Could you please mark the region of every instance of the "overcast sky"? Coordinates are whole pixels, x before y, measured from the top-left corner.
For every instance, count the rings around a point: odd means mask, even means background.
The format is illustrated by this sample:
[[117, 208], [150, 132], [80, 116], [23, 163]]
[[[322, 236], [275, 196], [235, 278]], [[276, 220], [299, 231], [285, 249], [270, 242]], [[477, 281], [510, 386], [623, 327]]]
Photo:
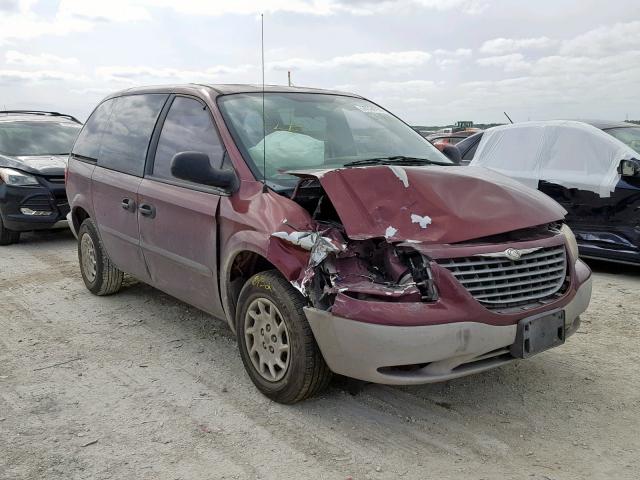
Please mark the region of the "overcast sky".
[[112, 0], [101, 2], [86, 0], [0, 0], [0, 108], [53, 109], [86, 117], [98, 101], [110, 92], [136, 85], [197, 82], [218, 83], [255, 83], [260, 81], [260, 11], [265, 13], [266, 83], [287, 84], [287, 70], [291, 70], [294, 84], [352, 91], [371, 98], [413, 124], [447, 124], [458, 120], [503, 121], [505, 109], [514, 120], [568, 118], [640, 119], [640, 0], [387, 0], [245, 0], [223, 1], [169, 0]]

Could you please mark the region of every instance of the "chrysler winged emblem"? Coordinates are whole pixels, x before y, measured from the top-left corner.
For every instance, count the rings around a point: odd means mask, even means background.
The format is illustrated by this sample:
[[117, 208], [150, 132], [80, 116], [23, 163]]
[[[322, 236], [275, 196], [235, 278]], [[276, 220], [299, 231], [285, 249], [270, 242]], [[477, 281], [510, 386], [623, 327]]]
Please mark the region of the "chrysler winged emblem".
[[531, 253], [541, 249], [543, 247], [535, 247], [533, 248], [520, 249], [512, 248], [508, 248], [502, 252], [482, 253], [474, 255], [475, 256], [487, 257], [494, 258], [506, 258], [512, 261], [520, 260], [523, 255]]
[[520, 251], [520, 250], [513, 248], [509, 248], [504, 251], [506, 257], [510, 260], [515, 261], [520, 259], [522, 255]]

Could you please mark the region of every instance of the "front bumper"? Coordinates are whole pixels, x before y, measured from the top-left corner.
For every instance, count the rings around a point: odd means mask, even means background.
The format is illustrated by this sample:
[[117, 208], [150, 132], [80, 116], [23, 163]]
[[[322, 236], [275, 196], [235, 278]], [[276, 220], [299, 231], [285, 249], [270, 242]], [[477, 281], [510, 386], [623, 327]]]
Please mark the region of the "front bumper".
[[[5, 227], [11, 230], [20, 232], [38, 230], [45, 230], [55, 228], [66, 227], [66, 215], [70, 212], [63, 183], [53, 183], [42, 177], [40, 186], [11, 186], [4, 184], [0, 185], [0, 214]], [[42, 212], [51, 212], [46, 215], [30, 215], [23, 213], [23, 209]]]
[[[516, 340], [517, 324], [495, 325], [474, 321], [463, 321], [417, 326], [401, 326], [362, 322], [335, 316], [328, 312], [308, 307], [305, 312], [319, 347], [328, 365], [333, 372], [357, 379], [384, 384], [418, 384], [439, 382], [487, 370], [516, 360], [508, 350]], [[585, 276], [581, 278], [575, 294], [569, 302], [564, 304], [566, 337], [575, 332], [579, 326], [579, 315], [585, 311], [590, 301], [592, 284], [587, 268], [580, 267]], [[559, 309], [550, 304], [547, 314]], [[582, 263], [578, 259], [576, 266]]]

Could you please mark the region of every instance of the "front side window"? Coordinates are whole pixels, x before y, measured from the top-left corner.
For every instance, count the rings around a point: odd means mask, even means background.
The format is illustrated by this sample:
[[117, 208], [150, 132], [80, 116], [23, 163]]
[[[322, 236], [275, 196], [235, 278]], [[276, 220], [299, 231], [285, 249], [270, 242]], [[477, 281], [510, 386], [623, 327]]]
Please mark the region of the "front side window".
[[176, 97], [171, 106], [163, 125], [156, 152], [153, 168], [153, 176], [166, 179], [174, 179], [170, 169], [173, 157], [179, 152], [194, 151], [207, 154], [212, 167], [217, 168], [221, 167], [223, 156], [223, 148], [208, 110], [203, 104], [196, 100], [183, 97]]
[[623, 127], [619, 128], [615, 128], [603, 130], [607, 133], [611, 135], [625, 144], [634, 150], [640, 153], [640, 127]]
[[109, 99], [100, 104], [93, 112], [87, 121], [79, 134], [73, 147], [73, 154], [81, 156], [90, 159], [97, 160], [100, 149], [100, 144], [104, 132], [108, 126], [109, 119], [113, 105], [115, 99]]
[[256, 176], [260, 178], [265, 175], [267, 180], [282, 187], [290, 187], [298, 181], [285, 171], [349, 166], [350, 162], [401, 156], [442, 164], [452, 163], [418, 133], [385, 110], [366, 100], [354, 97], [326, 94], [286, 93], [264, 93], [265, 122], [263, 126], [262, 113], [262, 93], [222, 95], [218, 100], [221, 111], [237, 145]]
[[103, 136], [98, 161], [98, 165], [106, 168], [133, 175], [142, 176], [149, 142], [158, 117], [168, 95], [160, 94], [139, 94], [120, 97], [115, 99], [108, 127]]
[[0, 153], [7, 155], [17, 156], [58, 155], [69, 154], [82, 125], [72, 122], [36, 121], [19, 121], [15, 122], [0, 122]]

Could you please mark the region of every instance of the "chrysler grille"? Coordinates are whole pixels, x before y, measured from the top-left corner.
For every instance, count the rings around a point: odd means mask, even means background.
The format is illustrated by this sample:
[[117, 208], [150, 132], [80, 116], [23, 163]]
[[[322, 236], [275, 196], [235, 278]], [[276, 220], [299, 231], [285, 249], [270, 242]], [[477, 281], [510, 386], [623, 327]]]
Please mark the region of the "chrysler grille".
[[566, 248], [562, 245], [537, 250], [523, 255], [517, 260], [476, 256], [436, 260], [440, 265], [450, 271], [472, 296], [486, 307], [492, 309], [499, 309], [540, 304], [557, 297], [564, 283], [566, 275]]

